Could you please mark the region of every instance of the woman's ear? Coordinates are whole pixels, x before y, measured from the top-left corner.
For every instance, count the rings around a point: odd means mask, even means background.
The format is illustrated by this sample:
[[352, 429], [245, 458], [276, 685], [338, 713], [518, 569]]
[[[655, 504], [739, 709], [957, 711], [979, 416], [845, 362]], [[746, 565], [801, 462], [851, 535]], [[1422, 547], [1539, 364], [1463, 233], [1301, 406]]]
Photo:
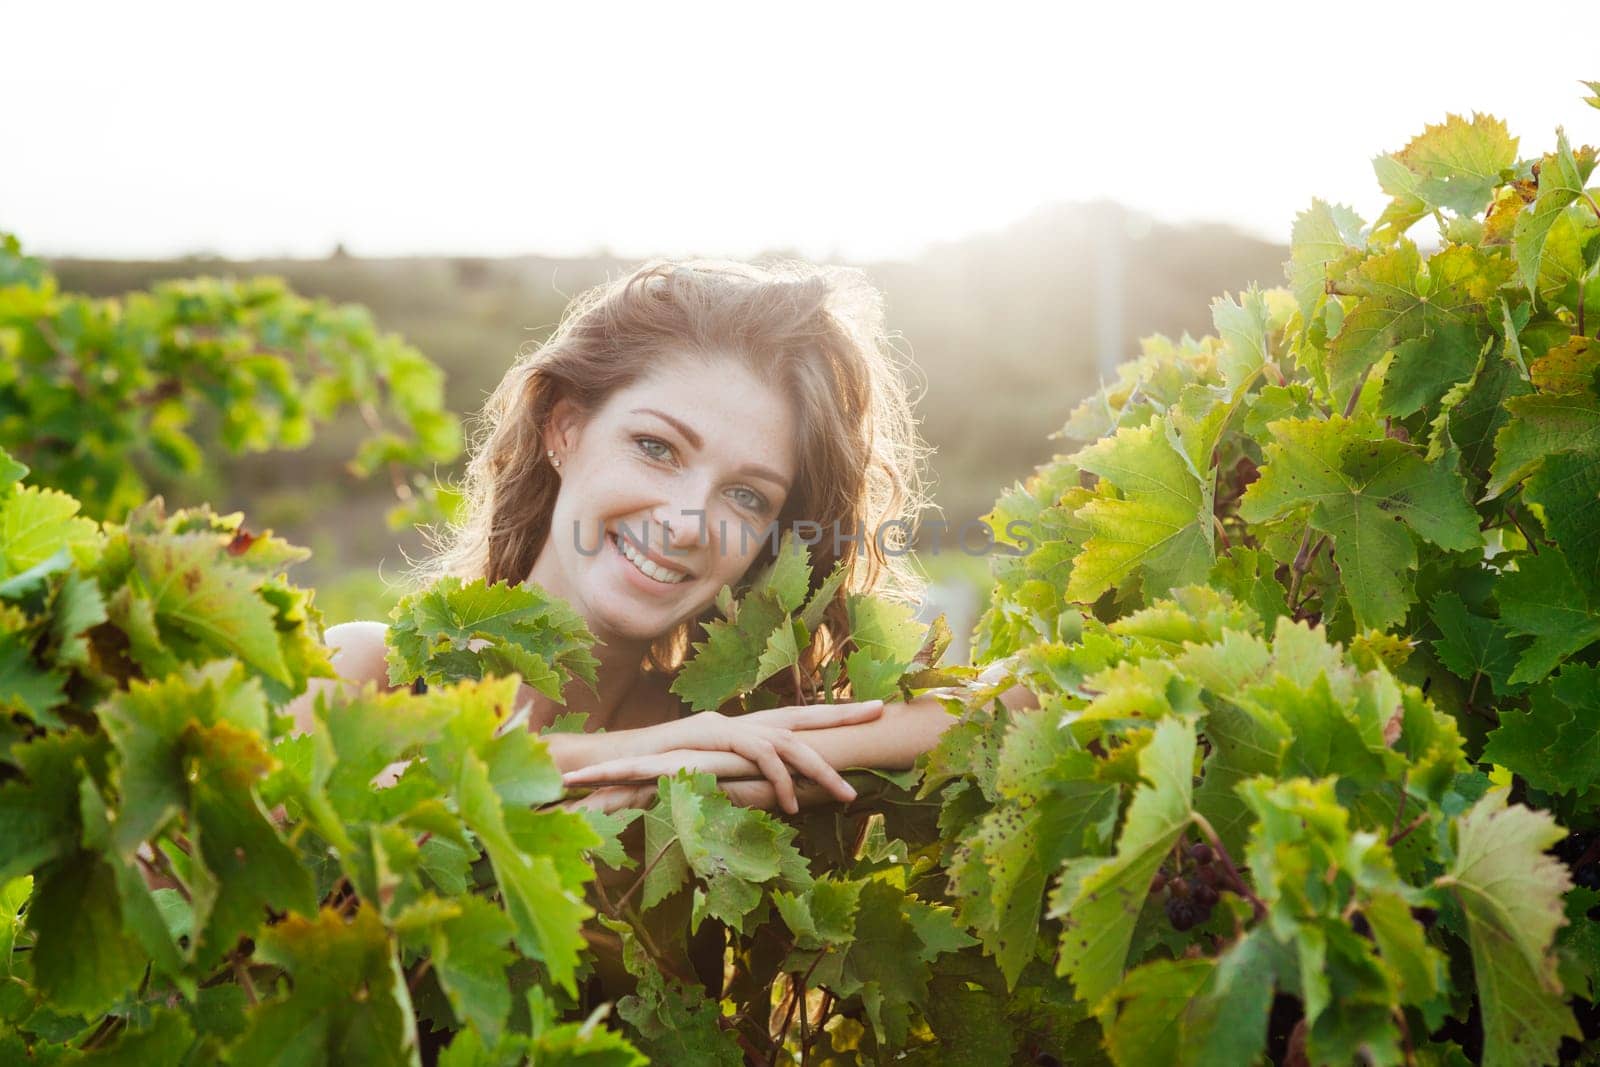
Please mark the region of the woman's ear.
[[569, 454], [577, 445], [583, 421], [576, 405], [568, 397], [560, 397], [552, 407], [544, 433], [544, 449], [554, 449], [558, 457]]

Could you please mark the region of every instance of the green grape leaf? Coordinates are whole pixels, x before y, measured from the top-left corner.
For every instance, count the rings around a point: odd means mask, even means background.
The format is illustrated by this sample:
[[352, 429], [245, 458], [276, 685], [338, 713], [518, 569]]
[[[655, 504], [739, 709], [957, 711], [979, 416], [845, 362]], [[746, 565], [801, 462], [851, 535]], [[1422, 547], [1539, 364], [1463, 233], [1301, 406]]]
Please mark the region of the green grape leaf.
[[1531, 210], [1517, 216], [1514, 241], [1516, 256], [1524, 284], [1535, 294], [1546, 240], [1557, 217], [1572, 203], [1584, 194], [1585, 184], [1596, 164], [1595, 150], [1587, 145], [1573, 152], [1562, 127], [1557, 127], [1557, 151], [1544, 157], [1539, 166], [1537, 196]]
[[65, 493], [35, 486], [22, 486], [0, 500], [0, 579], [24, 573], [49, 559], [63, 549], [74, 550], [98, 544], [101, 537], [98, 524], [77, 514], [81, 506], [78, 500]]
[[573, 678], [582, 679], [592, 690], [597, 683], [598, 662], [589, 649], [595, 641], [585, 622], [570, 605], [533, 585], [491, 584], [482, 579], [467, 582], [448, 576], [396, 603], [387, 637], [388, 679], [391, 686], [409, 683], [420, 676], [430, 685], [495, 674], [519, 673], [525, 682], [560, 703], [566, 686]]
[[1014, 988], [1026, 964], [1036, 956], [1042, 904], [1049, 879], [1069, 856], [1084, 853], [1091, 829], [1115, 814], [1119, 789], [1096, 777], [1096, 760], [1088, 751], [1073, 747], [1057, 716], [1042, 711], [1016, 719], [1004, 740], [997, 772], [997, 788], [1004, 801], [986, 816], [950, 866], [950, 877], [960, 897], [962, 919], [977, 930], [988, 952], [996, 958], [1009, 987]]
[[1269, 314], [1264, 295], [1252, 285], [1237, 302], [1227, 295], [1213, 300], [1211, 307], [1213, 323], [1223, 342], [1223, 353], [1219, 361], [1224, 383], [1234, 398], [1243, 392], [1271, 358], [1267, 336]]
[[601, 923], [622, 938], [624, 967], [639, 981], [637, 991], [617, 1001], [617, 1013], [638, 1034], [638, 1046], [654, 1063], [704, 1065], [708, 1067], [743, 1067], [746, 1060], [732, 1037], [722, 1031], [717, 1023], [721, 1015], [717, 1002], [706, 999], [699, 987], [689, 990], [668, 981], [659, 966], [640, 946], [636, 934], [627, 923], [602, 917]]
[[1155, 960], [1131, 970], [1119, 986], [1100, 1003], [1097, 1009], [1106, 1032], [1106, 1043], [1115, 1063], [1129, 1065], [1169, 1063], [1186, 1067], [1228, 1067], [1256, 1062], [1266, 1046], [1268, 1016], [1274, 993], [1274, 973], [1281, 953], [1264, 930], [1256, 929], [1233, 944], [1216, 959]]
[[1531, 691], [1527, 712], [1507, 707], [1499, 711], [1500, 725], [1488, 735], [1482, 758], [1506, 767], [1523, 776], [1535, 788], [1558, 793], [1582, 793], [1600, 780], [1600, 667], [1568, 662], [1560, 671]]
[[783, 607], [766, 594], [741, 598], [734, 621], [714, 620], [705, 625], [707, 640], [693, 643], [693, 656], [675, 675], [669, 690], [685, 700], [694, 711], [716, 710], [733, 697], [746, 695], [759, 683], [759, 662], [775, 632], [791, 623]]
[[27, 924], [35, 939], [31, 958], [34, 982], [57, 1011], [93, 1015], [103, 1012], [132, 990], [143, 973], [147, 960], [139, 945], [124, 930], [122, 906], [113, 870], [100, 856], [80, 850], [48, 868], [37, 878], [34, 895], [27, 914]]
[[515, 925], [517, 946], [528, 956], [545, 963], [555, 984], [576, 995], [575, 974], [583, 946], [582, 923], [595, 913], [563, 880], [553, 860], [547, 855], [530, 855], [519, 848], [507, 826], [504, 806], [491, 781], [489, 766], [470, 751], [462, 756], [458, 793], [461, 815], [487, 852], [507, 910]]
[[293, 914], [261, 932], [255, 958], [285, 969], [291, 987], [287, 996], [264, 1002], [251, 1010], [248, 1029], [230, 1051], [230, 1060], [241, 1063], [320, 1063], [409, 1064], [416, 1053], [416, 1031], [405, 981], [382, 921], [365, 906], [348, 922], [331, 909], [322, 909], [314, 920]]
[[1495, 454], [1484, 498], [1493, 499], [1537, 470], [1549, 456], [1570, 452], [1582, 454], [1590, 464], [1600, 452], [1600, 402], [1593, 393], [1536, 393], [1511, 397], [1505, 402], [1511, 418], [1495, 434]]
[[1166, 421], [1158, 417], [1142, 427], [1127, 427], [1076, 454], [1071, 461], [1102, 478], [1102, 487], [1076, 514], [1089, 527], [1090, 535], [1072, 566], [1066, 596], [1087, 604], [1138, 574], [1147, 598], [1158, 596], [1176, 586], [1204, 580], [1213, 563], [1212, 487], [1209, 481], [1202, 482], [1165, 436]]
[[1481, 681], [1490, 683], [1496, 696], [1504, 696], [1521, 689], [1511, 681], [1525, 643], [1513, 636], [1501, 621], [1470, 613], [1458, 593], [1447, 591], [1434, 598], [1431, 616], [1442, 637], [1432, 642], [1440, 662], [1473, 687], [1468, 699], [1478, 691]]
[[646, 854], [653, 865], [645, 880], [643, 906], [647, 910], [681, 888], [692, 874], [704, 885], [704, 900], [695, 907], [694, 924], [697, 928], [701, 916], [708, 915], [744, 932], [751, 916], [762, 900], [762, 887], [771, 883], [797, 890], [810, 882], [803, 862], [792, 844], [796, 831], [764, 811], [736, 806], [716, 785], [715, 775], [684, 772], [660, 781], [657, 804], [646, 812]]
[[1269, 425], [1275, 441], [1267, 447], [1267, 462], [1240, 502], [1239, 514], [1248, 522], [1264, 522], [1307, 508], [1310, 526], [1330, 536], [1343, 588], [1361, 628], [1383, 628], [1403, 620], [1414, 595], [1405, 581], [1418, 562], [1413, 534], [1446, 550], [1461, 551], [1482, 546], [1476, 514], [1466, 500], [1464, 483], [1456, 472], [1426, 462], [1417, 448], [1388, 438], [1368, 419], [1335, 416], [1327, 420], [1281, 420]]
[[511, 992], [506, 970], [514, 958], [508, 947], [513, 935], [512, 924], [500, 909], [481, 897], [466, 895], [445, 902], [435, 898], [414, 905], [395, 919], [395, 928], [413, 942], [426, 947], [433, 967], [456, 1015], [492, 1045], [497, 1043], [511, 1008]]
[[[1471, 246], [1453, 245], [1433, 255], [1425, 266], [1415, 245], [1403, 240], [1392, 249], [1368, 257], [1348, 275], [1344, 285], [1360, 299], [1345, 317], [1330, 346], [1328, 357], [1329, 386], [1336, 401], [1342, 405], [1365, 375], [1387, 352], [1408, 339], [1427, 338], [1442, 329], [1472, 327], [1478, 306], [1515, 270], [1504, 257], [1488, 255]], [[1472, 368], [1472, 360], [1457, 360], [1456, 370], [1463, 378]], [[1414, 358], [1428, 358], [1428, 348], [1409, 353]], [[1471, 345], [1475, 357], [1478, 345]]]
[[1400, 152], [1379, 157], [1374, 164], [1384, 190], [1394, 198], [1378, 225], [1391, 224], [1395, 233], [1402, 233], [1431, 210], [1446, 208], [1461, 216], [1475, 216], [1488, 207], [1503, 172], [1515, 164], [1518, 138], [1511, 136], [1503, 120], [1475, 113], [1470, 121], [1451, 113], [1441, 125], [1430, 124]]
[[1489, 1067], [1521, 1067], [1554, 1062], [1561, 1038], [1582, 1036], [1564, 997], [1551, 948], [1558, 928], [1565, 922], [1561, 898], [1572, 884], [1564, 864], [1543, 852], [1565, 835], [1548, 813], [1506, 805], [1505, 789], [1491, 790], [1458, 819], [1456, 856], [1451, 868], [1434, 884], [1452, 890], [1465, 915], [1484, 1028], [1483, 1063]]
[[750, 591], [757, 595], [769, 595], [787, 613], [797, 612], [805, 602], [810, 585], [811, 573], [809, 547], [800, 540], [795, 529], [786, 530], [773, 560], [751, 584]]
[[1136, 920], [1148, 895], [1151, 881], [1163, 858], [1191, 823], [1192, 783], [1196, 745], [1194, 727], [1186, 721], [1167, 717], [1157, 724], [1152, 740], [1138, 755], [1139, 774], [1146, 783], [1138, 788], [1130, 805], [1114, 856], [1068, 863], [1071, 878], [1064, 877], [1052, 897], [1049, 915], [1062, 918], [1061, 949], [1055, 973], [1071, 977], [1080, 998], [1094, 1004], [1122, 980]]
[[244, 569], [221, 561], [216, 539], [208, 534], [175, 535], [131, 536], [130, 549], [138, 577], [138, 592], [148, 599], [163, 642], [170, 647], [181, 640], [185, 659], [197, 661], [219, 655], [234, 655], [265, 676], [287, 686], [293, 682], [282, 654], [274, 611], [256, 592], [261, 580]]
[[879, 661], [902, 664], [902, 671], [915, 660], [924, 642], [929, 627], [917, 619], [915, 606], [886, 599], [851, 594], [847, 599], [850, 639], [858, 650], [865, 651]]
[[1302, 315], [1309, 319], [1317, 306], [1325, 299], [1327, 282], [1340, 278], [1361, 259], [1367, 245], [1362, 235], [1364, 222], [1348, 207], [1313, 198], [1311, 207], [1297, 214], [1291, 233], [1291, 257], [1286, 265], [1286, 272]]
[[1583, 594], [1563, 554], [1556, 548], [1547, 548], [1536, 554], [1518, 555], [1515, 570], [1504, 571], [1495, 583], [1495, 598], [1499, 606], [1501, 620], [1512, 633], [1531, 636], [1534, 640], [1523, 650], [1509, 681], [1513, 683], [1538, 682], [1556, 668], [1560, 663], [1600, 639], [1600, 606]]

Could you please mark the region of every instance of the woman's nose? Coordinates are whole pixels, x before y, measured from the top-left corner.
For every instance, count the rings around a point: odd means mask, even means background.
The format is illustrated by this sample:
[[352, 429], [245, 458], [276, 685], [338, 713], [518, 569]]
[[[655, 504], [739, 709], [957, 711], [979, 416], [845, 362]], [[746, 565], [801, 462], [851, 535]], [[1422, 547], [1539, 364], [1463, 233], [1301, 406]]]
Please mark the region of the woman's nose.
[[659, 507], [653, 513], [653, 517], [662, 530], [663, 543], [673, 549], [689, 549], [699, 544], [701, 536], [701, 528], [704, 523], [703, 512], [691, 514], [687, 512], [676, 512], [671, 508]]

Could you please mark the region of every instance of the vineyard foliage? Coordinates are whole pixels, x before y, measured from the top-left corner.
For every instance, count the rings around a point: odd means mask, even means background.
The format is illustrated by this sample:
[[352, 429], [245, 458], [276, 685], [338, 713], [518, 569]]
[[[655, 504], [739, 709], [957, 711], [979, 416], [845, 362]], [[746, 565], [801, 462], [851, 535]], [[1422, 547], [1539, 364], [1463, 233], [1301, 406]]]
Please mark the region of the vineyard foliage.
[[[818, 701], [881, 697], [940, 701], [953, 717], [940, 743], [910, 771], [852, 771], [859, 800], [786, 818], [736, 804], [709, 774], [663, 776], [646, 811], [572, 809], [544, 738], [523, 727], [518, 678], [554, 697], [595, 681], [592, 637], [572, 608], [533, 587], [444, 580], [394, 609], [387, 689], [320, 695], [312, 732], [295, 735], [283, 705], [331, 671], [313, 598], [283, 576], [304, 553], [229, 516], [142, 502], [107, 522], [138, 490], [43, 448], [0, 458], [0, 696], [6, 716], [0, 807], [0, 1051], [7, 1062], [345, 1064], [438, 1061], [449, 1065], [702, 1063], [1547, 1064], [1600, 1054], [1600, 671], [1600, 189], [1588, 189], [1597, 154], [1558, 131], [1553, 153], [1526, 160], [1499, 119], [1451, 115], [1375, 165], [1389, 204], [1374, 223], [1319, 200], [1295, 220], [1286, 286], [1217, 299], [1214, 337], [1154, 338], [1060, 432], [1077, 445], [1001, 495], [988, 519], [1002, 544], [971, 667], [940, 667], [949, 632], [893, 602], [840, 591], [841, 572], [815, 574], [793, 537], [745, 596], [730, 596], [673, 686], [689, 707], [735, 713], [774, 705], [773, 678]], [[851, 634], [822, 664], [804, 656], [828, 603], [843, 594]], [[21, 390], [36, 325], [0, 331], [9, 399]], [[0, 310], [50, 287], [11, 266]]]
[[396, 528], [441, 517], [441, 500], [431, 467], [454, 460], [461, 447], [458, 419], [443, 409], [443, 375], [432, 362], [396, 335], [379, 333], [366, 308], [298, 297], [278, 278], [179, 280], [111, 300], [61, 292], [53, 275], [11, 235], [0, 233], [0, 446], [31, 468], [33, 483], [77, 496], [85, 515], [119, 521], [149, 496], [153, 485], [182, 488], [217, 472], [205, 457], [207, 443], [235, 454], [307, 447], [317, 429], [350, 410], [360, 415], [367, 434], [347, 466], [357, 478], [384, 472], [397, 495], [388, 520]]

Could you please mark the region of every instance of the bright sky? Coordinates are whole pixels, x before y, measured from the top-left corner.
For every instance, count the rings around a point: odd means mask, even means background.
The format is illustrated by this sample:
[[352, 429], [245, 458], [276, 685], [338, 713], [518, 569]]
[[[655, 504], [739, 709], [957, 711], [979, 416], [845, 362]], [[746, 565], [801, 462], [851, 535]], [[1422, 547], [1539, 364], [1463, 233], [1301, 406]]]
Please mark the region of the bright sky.
[[1509, 121], [1525, 156], [1551, 148], [1558, 123], [1578, 142], [1600, 143], [1600, 112], [1582, 104], [1579, 79], [1600, 80], [1592, 0], [1550, 0], [1511, 15], [1503, 3], [1340, 0], [1333, 3], [893, 3], [874, 0], [771, 2], [356, 4], [93, 3], [10, 3], [0, 83], [6, 130], [0, 144], [0, 224], [36, 253], [140, 258], [206, 250], [231, 256], [324, 255], [340, 240], [355, 254], [577, 254], [603, 247], [625, 256], [752, 253], [787, 246], [813, 258], [907, 257], [928, 244], [1006, 225], [1042, 203], [1111, 197], [1164, 220], [1221, 220], [1281, 241], [1313, 195], [1352, 204], [1370, 221], [1383, 204], [1369, 162], [1451, 112], [1489, 111]]

